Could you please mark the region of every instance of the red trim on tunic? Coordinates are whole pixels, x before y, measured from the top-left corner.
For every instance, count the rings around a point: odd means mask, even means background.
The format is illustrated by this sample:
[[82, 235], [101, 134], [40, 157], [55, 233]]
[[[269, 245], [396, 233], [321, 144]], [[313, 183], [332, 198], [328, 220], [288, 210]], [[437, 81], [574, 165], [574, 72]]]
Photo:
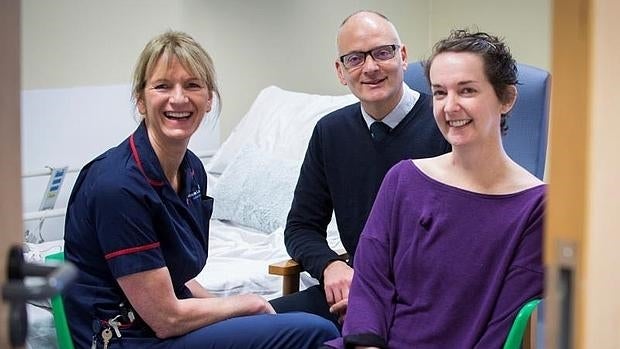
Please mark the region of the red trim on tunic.
[[118, 256], [130, 254], [144, 251], [152, 249], [157, 248], [160, 246], [160, 242], [156, 242], [149, 244], [120, 250], [119, 250], [109, 253], [105, 255], [105, 259], [108, 260]]
[[134, 140], [134, 136], [132, 133], [129, 140], [132, 156], [136, 162], [139, 169], [144, 176], [146, 178], [150, 185], [155, 186], [163, 186], [165, 182], [151, 179], [147, 176], [145, 172], [137, 151]]

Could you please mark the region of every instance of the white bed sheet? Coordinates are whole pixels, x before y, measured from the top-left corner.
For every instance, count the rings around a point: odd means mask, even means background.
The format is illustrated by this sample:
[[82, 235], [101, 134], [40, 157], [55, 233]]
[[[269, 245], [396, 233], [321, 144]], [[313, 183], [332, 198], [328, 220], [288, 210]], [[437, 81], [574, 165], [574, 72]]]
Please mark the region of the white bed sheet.
[[288, 258], [283, 246], [283, 234], [281, 229], [269, 234], [249, 228], [230, 223], [212, 219], [210, 229], [209, 254], [205, 268], [195, 279], [216, 296], [225, 296], [243, 293], [257, 293], [270, 299], [280, 294], [278, 288], [281, 288], [281, 278], [274, 276], [268, 275], [267, 270], [270, 263]]
[[28, 333], [25, 345], [26, 349], [53, 349], [57, 348], [56, 334], [51, 311], [48, 309], [30, 304], [26, 304], [28, 316]]
[[[268, 265], [272, 263], [282, 261], [290, 258], [285, 249], [283, 239], [284, 228], [280, 228], [269, 234], [249, 228], [217, 220], [211, 220], [209, 255], [205, 268], [195, 279], [207, 289], [218, 296], [225, 296], [243, 293], [253, 293], [261, 295], [268, 299], [272, 299], [281, 295], [282, 287], [282, 277], [268, 274]], [[335, 250], [343, 250], [340, 241], [334, 230], [330, 229], [328, 240], [331, 247]], [[302, 273], [300, 288], [303, 289], [318, 282], [306, 273]]]

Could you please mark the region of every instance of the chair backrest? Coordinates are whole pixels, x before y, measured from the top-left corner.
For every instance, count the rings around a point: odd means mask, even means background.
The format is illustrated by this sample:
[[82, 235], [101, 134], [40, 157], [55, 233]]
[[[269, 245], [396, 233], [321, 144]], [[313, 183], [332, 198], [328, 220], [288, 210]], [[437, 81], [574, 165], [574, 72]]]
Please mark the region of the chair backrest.
[[[57, 295], [51, 298], [51, 303], [53, 316], [56, 329], [58, 348], [61, 349], [75, 349], [68, 325], [61, 295]], [[64, 262], [64, 252], [58, 252], [45, 257], [46, 262]]]
[[[547, 71], [531, 66], [523, 64], [517, 64], [519, 85], [517, 85], [518, 95], [517, 101], [511, 112], [507, 122], [509, 128], [507, 134], [503, 138], [504, 148], [511, 158], [540, 179], [543, 179], [545, 166], [548, 130], [548, 121], [550, 86], [550, 75]], [[404, 78], [405, 82], [413, 89], [430, 94], [430, 87], [424, 73], [422, 62], [409, 63]]]

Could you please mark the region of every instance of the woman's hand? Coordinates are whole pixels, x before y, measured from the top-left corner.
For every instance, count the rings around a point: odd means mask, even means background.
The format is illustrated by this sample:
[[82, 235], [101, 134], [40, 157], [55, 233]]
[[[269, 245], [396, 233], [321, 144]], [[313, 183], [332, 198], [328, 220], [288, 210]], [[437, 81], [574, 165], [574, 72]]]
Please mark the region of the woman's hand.
[[249, 315], [268, 314], [274, 314], [276, 313], [274, 309], [269, 302], [262, 297], [254, 294], [246, 294], [242, 295], [227, 297], [222, 299], [229, 298], [231, 301], [238, 302], [239, 307], [238, 311], [241, 311], [237, 316]]
[[336, 315], [338, 318], [338, 322], [342, 325], [344, 322], [348, 305], [348, 298], [345, 298], [330, 307], [329, 312]]

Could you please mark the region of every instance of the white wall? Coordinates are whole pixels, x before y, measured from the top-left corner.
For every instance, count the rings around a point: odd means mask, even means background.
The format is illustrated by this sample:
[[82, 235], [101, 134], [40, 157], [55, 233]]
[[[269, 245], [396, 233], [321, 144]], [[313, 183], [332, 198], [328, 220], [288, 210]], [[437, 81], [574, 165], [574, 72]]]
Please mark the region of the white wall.
[[450, 29], [467, 27], [479, 29], [505, 38], [516, 60], [525, 63], [549, 70], [551, 65], [551, 0], [471, 0], [467, 1], [449, 0], [430, 0], [430, 24], [429, 37], [432, 44], [449, 33]]
[[476, 24], [479, 28], [505, 36], [519, 61], [549, 68], [550, 32], [549, 8], [551, 0], [474, 0], [466, 2], [455, 0], [344, 0], [338, 1], [264, 0], [253, 2], [241, 0], [183, 0], [175, 1], [153, 0], [111, 0], [103, 2], [72, 0], [41, 1], [37, 0], [22, 0], [22, 85], [24, 89], [59, 88], [80, 86], [129, 84], [132, 69], [139, 51], [151, 37], [168, 28], [187, 31], [203, 44], [215, 60], [224, 100], [221, 122], [221, 140], [226, 137], [244, 114], [259, 91], [268, 85], [275, 84], [286, 89], [325, 94], [343, 94], [348, 91], [339, 84], [334, 74], [335, 42], [336, 29], [344, 17], [357, 9], [374, 9], [385, 13], [396, 24], [413, 60], [427, 56], [432, 43], [455, 27]]

